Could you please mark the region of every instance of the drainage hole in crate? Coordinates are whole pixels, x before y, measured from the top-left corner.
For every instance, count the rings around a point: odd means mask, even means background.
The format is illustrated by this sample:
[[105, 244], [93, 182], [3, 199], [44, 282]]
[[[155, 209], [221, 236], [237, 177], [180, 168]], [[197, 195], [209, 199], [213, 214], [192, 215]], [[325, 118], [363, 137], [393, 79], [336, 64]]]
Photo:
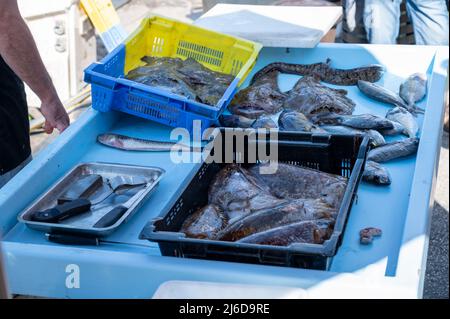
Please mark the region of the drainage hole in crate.
[[152, 52], [153, 53], [158, 53], [158, 54], [162, 52], [163, 51], [164, 43], [164, 39], [159, 37], [155, 37], [153, 41]]

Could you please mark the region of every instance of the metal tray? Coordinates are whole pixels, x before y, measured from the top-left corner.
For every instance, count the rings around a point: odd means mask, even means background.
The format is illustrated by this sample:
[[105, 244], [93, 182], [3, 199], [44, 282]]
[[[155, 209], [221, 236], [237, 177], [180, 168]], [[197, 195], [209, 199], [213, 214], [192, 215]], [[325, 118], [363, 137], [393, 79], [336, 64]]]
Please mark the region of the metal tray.
[[[25, 223], [29, 227], [36, 230], [51, 233], [66, 233], [89, 236], [95, 236], [99, 237], [108, 235], [123, 223], [127, 221], [142, 205], [158, 184], [161, 177], [165, 172], [162, 168], [94, 162], [95, 163], [81, 163], [76, 166], [54, 184], [41, 197], [36, 200], [22, 213], [18, 217], [19, 222]], [[58, 223], [49, 223], [32, 221], [31, 216], [35, 211], [44, 210], [52, 207], [57, 204], [57, 198], [65, 192], [76, 178], [90, 174], [99, 174], [105, 179], [120, 175], [142, 177], [147, 181], [144, 187], [137, 190], [131, 189], [124, 194], [112, 196], [104, 203], [93, 212], [90, 211], [82, 214], [62, 221]], [[102, 217], [111, 210], [111, 205], [123, 203], [135, 195], [137, 196], [134, 202], [119, 220], [114, 224], [108, 227], [102, 228], [94, 228], [93, 225]], [[137, 195], [138, 191], [141, 195]]]

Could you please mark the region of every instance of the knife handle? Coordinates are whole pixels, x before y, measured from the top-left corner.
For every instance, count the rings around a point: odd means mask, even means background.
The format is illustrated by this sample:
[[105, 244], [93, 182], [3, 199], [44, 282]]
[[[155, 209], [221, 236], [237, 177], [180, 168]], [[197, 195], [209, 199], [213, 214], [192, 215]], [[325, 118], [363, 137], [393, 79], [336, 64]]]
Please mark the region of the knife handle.
[[123, 215], [127, 210], [127, 208], [123, 206], [117, 206], [107, 213], [96, 222], [93, 227], [96, 228], [103, 228], [108, 227], [116, 223]]
[[91, 203], [88, 199], [80, 198], [75, 200], [61, 204], [49, 209], [42, 211], [35, 212], [32, 217], [33, 221], [44, 222], [57, 222], [62, 220], [85, 212], [91, 209]]

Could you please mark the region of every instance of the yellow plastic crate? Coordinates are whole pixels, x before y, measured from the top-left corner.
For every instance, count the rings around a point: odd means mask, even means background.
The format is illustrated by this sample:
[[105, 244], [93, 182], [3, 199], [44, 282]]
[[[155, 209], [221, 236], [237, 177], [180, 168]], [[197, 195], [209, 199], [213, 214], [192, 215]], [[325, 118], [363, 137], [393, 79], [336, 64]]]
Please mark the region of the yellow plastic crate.
[[193, 58], [205, 66], [215, 71], [233, 75], [240, 79], [239, 86], [243, 82], [250, 72], [254, 65], [262, 45], [258, 43], [238, 38], [160, 16], [150, 16], [142, 21], [139, 28], [129, 36], [125, 42], [126, 51], [124, 71], [124, 74], [142, 64], [141, 58], [146, 55], [158, 57], [167, 57], [180, 58], [184, 59], [189, 57]]

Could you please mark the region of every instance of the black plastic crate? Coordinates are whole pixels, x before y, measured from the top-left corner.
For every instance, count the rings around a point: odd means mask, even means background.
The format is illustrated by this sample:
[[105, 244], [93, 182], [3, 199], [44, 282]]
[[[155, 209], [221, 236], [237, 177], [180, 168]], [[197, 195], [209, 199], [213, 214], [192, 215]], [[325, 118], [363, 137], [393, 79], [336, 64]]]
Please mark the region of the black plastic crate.
[[[322, 245], [301, 243], [293, 244], [285, 247], [189, 238], [183, 233], [178, 232], [185, 219], [199, 208], [207, 204], [209, 186], [215, 175], [227, 164], [214, 162], [210, 163], [204, 162], [199, 170], [173, 206], [166, 212], [149, 222], [141, 232], [140, 238], [158, 242], [162, 255], [169, 256], [218, 260], [286, 266], [325, 270], [329, 268], [332, 256], [337, 252], [363, 171], [369, 142], [368, 137], [345, 135], [336, 135], [282, 132], [278, 132], [278, 161], [311, 168], [348, 177], [348, 183], [336, 221], [333, 233], [330, 238]], [[255, 135], [245, 139], [244, 147], [240, 149], [245, 152], [237, 152], [235, 141], [232, 146], [233, 152], [233, 160], [245, 166], [255, 162], [250, 160], [247, 152], [250, 143], [265, 143], [269, 143], [269, 135]], [[221, 129], [221, 133], [235, 131], [240, 129]], [[226, 143], [222, 143], [223, 157]], [[224, 134], [215, 137], [223, 139]]]

